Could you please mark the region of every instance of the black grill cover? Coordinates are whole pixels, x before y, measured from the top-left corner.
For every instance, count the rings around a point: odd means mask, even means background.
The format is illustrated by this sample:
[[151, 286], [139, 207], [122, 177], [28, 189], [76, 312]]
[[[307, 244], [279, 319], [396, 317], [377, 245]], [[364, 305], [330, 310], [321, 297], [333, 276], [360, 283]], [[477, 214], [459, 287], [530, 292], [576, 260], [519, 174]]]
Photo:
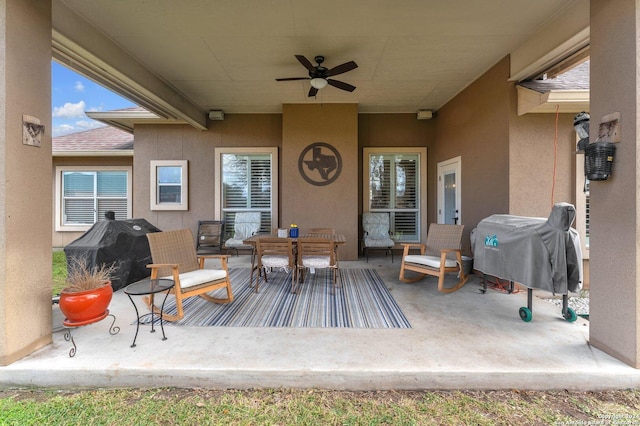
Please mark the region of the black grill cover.
[[64, 249], [66, 256], [68, 268], [71, 267], [70, 262], [75, 258], [86, 258], [89, 267], [114, 264], [116, 269], [112, 277], [112, 286], [114, 291], [119, 290], [129, 284], [149, 276], [151, 271], [145, 265], [152, 263], [149, 245], [145, 234], [162, 231], [143, 219], [131, 219], [127, 220], [104, 220], [96, 223], [80, 237], [68, 245]]

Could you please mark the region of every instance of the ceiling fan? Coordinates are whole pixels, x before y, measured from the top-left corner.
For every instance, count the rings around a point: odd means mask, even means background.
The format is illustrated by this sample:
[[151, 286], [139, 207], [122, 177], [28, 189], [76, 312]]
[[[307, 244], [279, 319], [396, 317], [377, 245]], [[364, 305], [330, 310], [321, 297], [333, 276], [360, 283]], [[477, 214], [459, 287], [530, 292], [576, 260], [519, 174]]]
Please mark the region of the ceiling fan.
[[328, 78], [330, 77], [350, 71], [358, 67], [354, 61], [350, 61], [329, 69], [321, 65], [325, 60], [324, 56], [316, 56], [314, 59], [317, 65], [313, 66], [311, 62], [303, 55], [295, 55], [296, 59], [308, 70], [309, 77], [278, 78], [276, 81], [310, 80], [311, 87], [307, 97], [312, 97], [316, 95], [319, 89], [324, 88], [328, 84], [342, 90], [353, 92], [356, 87], [348, 83]]

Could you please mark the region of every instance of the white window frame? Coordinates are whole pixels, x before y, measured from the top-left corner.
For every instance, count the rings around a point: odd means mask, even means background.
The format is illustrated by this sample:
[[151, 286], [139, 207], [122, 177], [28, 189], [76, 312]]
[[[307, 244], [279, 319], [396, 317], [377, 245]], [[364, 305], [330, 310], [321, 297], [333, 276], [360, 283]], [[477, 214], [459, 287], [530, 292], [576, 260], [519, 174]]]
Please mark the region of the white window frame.
[[[426, 239], [427, 225], [427, 154], [427, 147], [370, 147], [368, 148], [363, 148], [363, 172], [362, 203], [363, 212], [370, 212], [369, 203], [369, 156], [378, 154], [417, 154], [419, 159], [419, 176], [417, 194], [419, 198], [418, 203], [419, 209], [418, 222], [417, 226], [419, 239], [415, 241], [404, 240], [401, 242], [419, 242]], [[391, 235], [392, 240], [395, 237]]]
[[223, 212], [222, 205], [222, 185], [223, 181], [222, 176], [222, 154], [239, 154], [250, 155], [254, 154], [271, 156], [271, 183], [272, 187], [271, 194], [271, 227], [276, 229], [279, 225], [278, 220], [279, 217], [278, 208], [279, 203], [278, 198], [279, 188], [278, 177], [279, 173], [278, 160], [278, 147], [272, 147], [236, 148], [226, 147], [223, 147], [214, 149], [215, 165], [215, 210], [214, 212], [215, 220], [221, 220]]
[[[188, 210], [188, 160], [150, 160], [150, 210], [155, 211], [161, 210], [168, 211], [184, 211]], [[161, 167], [177, 167], [181, 168], [181, 181], [179, 185], [181, 188], [181, 202], [159, 202], [158, 199], [159, 189], [157, 169]]]
[[589, 243], [586, 235], [587, 231], [587, 195], [584, 191], [585, 181], [586, 177], [584, 171], [584, 152], [580, 152], [576, 154], [576, 188], [575, 192], [576, 196], [576, 212], [575, 227], [580, 237], [582, 253], [583, 259], [589, 259]]
[[[56, 166], [55, 171], [55, 231], [64, 232], [82, 232], [86, 231], [93, 225], [85, 224], [72, 225], [70, 224], [64, 224], [62, 208], [63, 204], [63, 173], [76, 171], [81, 172], [95, 172], [118, 171], [127, 172], [127, 218], [131, 218], [132, 214], [132, 167], [128, 166]], [[101, 218], [97, 218], [99, 221]]]

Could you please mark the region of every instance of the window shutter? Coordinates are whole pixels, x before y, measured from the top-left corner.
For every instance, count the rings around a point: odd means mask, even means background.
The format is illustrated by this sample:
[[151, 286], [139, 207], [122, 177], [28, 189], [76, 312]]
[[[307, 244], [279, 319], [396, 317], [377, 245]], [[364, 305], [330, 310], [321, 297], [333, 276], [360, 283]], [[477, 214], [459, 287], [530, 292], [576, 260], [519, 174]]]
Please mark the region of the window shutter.
[[95, 223], [95, 218], [94, 203], [93, 199], [66, 199], [64, 202], [63, 213], [64, 211], [64, 222], [67, 224], [91, 224]]
[[261, 215], [261, 225], [260, 232], [271, 232], [272, 186], [271, 174], [272, 170], [271, 155], [255, 154], [222, 154], [222, 197], [223, 215], [225, 222], [225, 232], [230, 238], [234, 225], [235, 213], [239, 211], [259, 211]]
[[391, 221], [391, 230], [395, 241], [419, 241], [419, 219], [420, 215], [419, 208], [419, 155], [410, 153], [406, 154], [384, 153], [386, 154], [373, 154], [369, 156], [369, 211], [389, 212]]
[[248, 206], [247, 189], [248, 161], [246, 157], [242, 157], [230, 154], [223, 154], [223, 207], [231, 209], [236, 208], [245, 208]]

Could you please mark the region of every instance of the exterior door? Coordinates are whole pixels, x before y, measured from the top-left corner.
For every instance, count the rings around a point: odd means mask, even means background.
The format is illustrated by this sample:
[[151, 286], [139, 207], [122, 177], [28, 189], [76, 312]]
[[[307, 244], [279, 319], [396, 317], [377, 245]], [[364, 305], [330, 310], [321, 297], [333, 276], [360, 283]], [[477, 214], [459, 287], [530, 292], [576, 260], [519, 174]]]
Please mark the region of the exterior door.
[[456, 157], [438, 164], [438, 223], [445, 224], [461, 224], [461, 157]]

